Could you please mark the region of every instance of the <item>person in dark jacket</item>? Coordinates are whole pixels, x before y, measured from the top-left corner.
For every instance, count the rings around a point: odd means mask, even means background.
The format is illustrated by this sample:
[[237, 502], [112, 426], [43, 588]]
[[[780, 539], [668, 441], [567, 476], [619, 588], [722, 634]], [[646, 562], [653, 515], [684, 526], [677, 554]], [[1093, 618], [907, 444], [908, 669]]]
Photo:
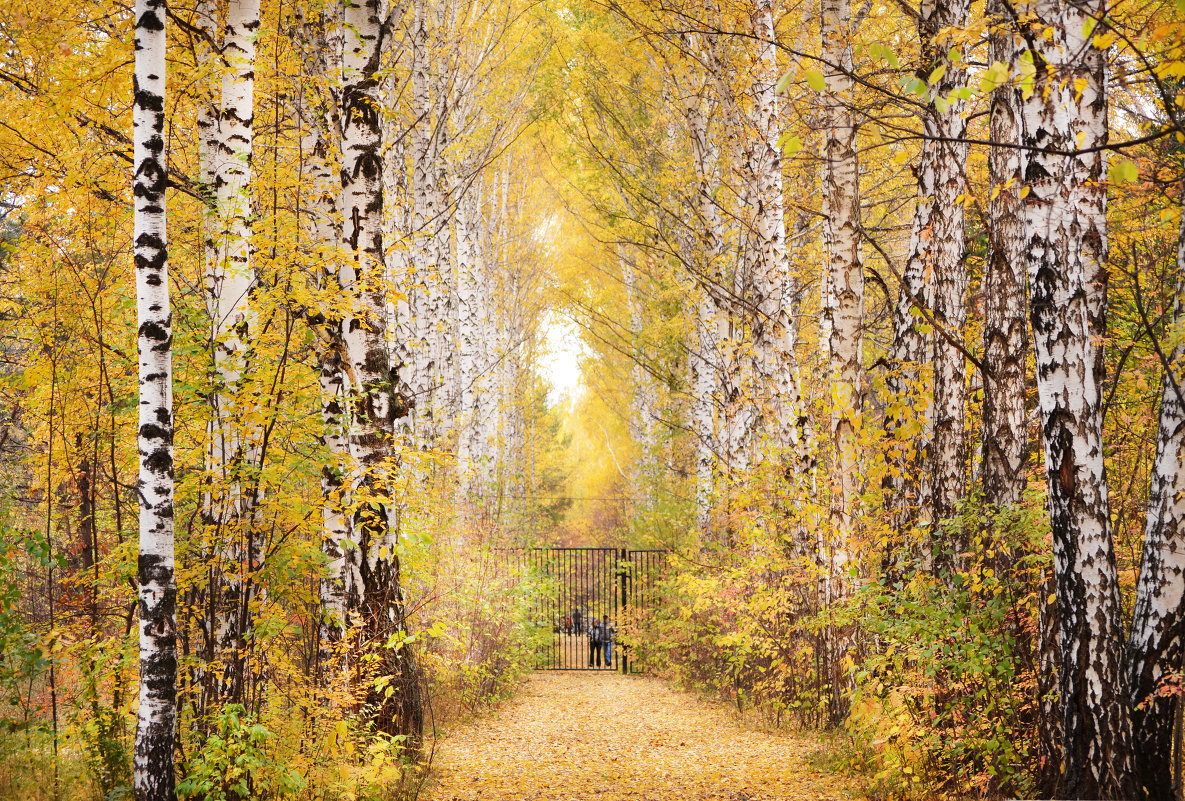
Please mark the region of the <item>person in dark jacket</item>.
[[594, 617], [588, 631], [589, 643], [589, 667], [593, 667], [595, 659], [595, 667], [601, 667], [602, 644], [604, 639], [604, 629], [601, 621]]

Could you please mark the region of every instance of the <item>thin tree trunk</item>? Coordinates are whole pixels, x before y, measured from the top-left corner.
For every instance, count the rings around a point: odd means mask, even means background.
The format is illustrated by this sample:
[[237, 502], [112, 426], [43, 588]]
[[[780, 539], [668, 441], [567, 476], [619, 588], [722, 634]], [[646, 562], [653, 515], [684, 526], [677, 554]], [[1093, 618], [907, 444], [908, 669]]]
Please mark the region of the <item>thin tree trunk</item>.
[[[1105, 85], [1086, 86], [1080, 93], [1065, 77], [1063, 60], [1076, 61], [1078, 51], [1069, 46], [1082, 36], [1082, 15], [1053, 0], [1040, 0], [1035, 9], [1039, 19], [1053, 28], [1052, 40], [1037, 39], [1035, 86], [1023, 105], [1025, 143], [1028, 149], [1025, 179], [1031, 191], [1026, 200], [1027, 252], [1031, 321], [1035, 351], [1053, 546], [1060, 647], [1059, 695], [1062, 723], [1061, 798], [1133, 798], [1131, 720], [1121, 627], [1121, 610], [1110, 521], [1101, 426], [1101, 388], [1098, 382], [1094, 285], [1106, 255], [1106, 197], [1105, 178], [1100, 160], [1056, 154], [1076, 150], [1083, 104], [1100, 105], [1105, 116]], [[1102, 8], [1093, 3], [1087, 11], [1102, 13]]]
[[[1153, 465], [1142, 560], [1128, 648], [1134, 749], [1139, 789], [1142, 798], [1170, 801], [1176, 798], [1174, 783], [1174, 725], [1181, 699], [1175, 694], [1157, 695], [1157, 691], [1168, 674], [1180, 669], [1183, 650], [1182, 636], [1185, 631], [1185, 401], [1183, 397], [1185, 346], [1179, 344], [1166, 356], [1156, 453]], [[1178, 330], [1185, 322], [1185, 222], [1183, 218], [1177, 256], [1177, 283], [1172, 330]]]
[[[898, 453], [890, 480], [895, 523], [902, 532], [915, 523], [936, 522], [952, 515], [964, 489], [965, 435], [964, 410], [965, 393], [963, 356], [952, 342], [921, 330], [919, 307], [932, 310], [936, 322], [952, 337], [960, 338], [966, 319], [965, 233], [962, 195], [965, 191], [966, 122], [960, 114], [961, 103], [949, 103], [950, 93], [964, 83], [963, 61], [950, 59], [938, 34], [945, 29], [965, 26], [968, 15], [968, 0], [945, 0], [921, 5], [918, 21], [922, 60], [916, 76], [929, 85], [922, 117], [924, 140], [917, 170], [918, 192], [908, 255], [894, 317], [894, 338], [890, 356], [898, 370], [887, 383], [896, 400], [919, 395], [932, 375], [934, 390], [931, 406], [915, 422], [908, 419], [909, 412], [891, 412], [887, 427], [896, 435]], [[933, 542], [923, 542], [921, 554], [924, 566], [934, 565]], [[945, 546], [946, 551], [962, 551], [957, 543]]]
[[787, 256], [781, 154], [778, 142], [781, 132], [776, 84], [781, 75], [777, 61], [777, 37], [771, 0], [756, 0], [753, 10], [753, 23], [758, 52], [754, 84], [755, 104], [753, 119], [757, 138], [750, 143], [749, 168], [753, 178], [753, 190], [750, 201], [754, 209], [754, 284], [758, 293], [754, 331], [756, 366], [771, 408], [762, 411], [774, 417], [772, 433], [791, 474], [800, 475], [812, 468], [813, 458], [809, 417], [804, 410], [796, 351], [797, 327], [792, 308], [797, 302], [798, 283], [791, 271]]
[[[846, 596], [850, 590], [847, 576], [859, 485], [858, 438], [862, 425], [862, 342], [864, 283], [860, 254], [859, 167], [853, 111], [851, 8], [848, 0], [823, 0], [821, 7], [822, 58], [828, 69], [827, 90], [823, 95], [825, 138], [822, 178], [824, 213], [823, 227], [828, 267], [826, 289], [830, 324], [828, 346], [831, 380], [831, 431], [834, 449], [831, 486], [830, 537], [819, 556], [828, 586], [824, 592], [829, 604]], [[851, 632], [827, 627], [827, 680], [831, 688], [830, 715], [834, 723], [846, 718], [847, 706], [843, 691], [848, 682], [842, 665], [851, 647]]]
[[[1019, 503], [1025, 484], [1024, 470], [1027, 454], [1027, 436], [1025, 426], [1025, 376], [1026, 346], [1024, 256], [1025, 248], [1024, 205], [1020, 195], [1022, 180], [1020, 89], [1011, 81], [1004, 81], [991, 95], [990, 140], [997, 145], [990, 148], [988, 165], [991, 190], [988, 211], [988, 250], [983, 281], [984, 313], [984, 387], [982, 445], [982, 483], [985, 503], [995, 508]], [[1003, 0], [991, 0], [987, 11], [994, 26], [989, 39], [988, 61], [1016, 69], [1017, 54], [1016, 35]]]
[[242, 702], [246, 692], [245, 646], [253, 604], [251, 575], [260, 568], [266, 545], [253, 520], [257, 499], [250, 480], [244, 481], [243, 467], [258, 462], [258, 433], [243, 421], [251, 419], [248, 408], [241, 406], [238, 397], [248, 365], [254, 319], [249, 300], [256, 279], [251, 262], [252, 218], [250, 188], [252, 182], [255, 44], [260, 24], [260, 0], [230, 0], [222, 52], [225, 65], [217, 123], [214, 189], [218, 223], [212, 264], [207, 275], [215, 371], [211, 400], [214, 416], [208, 469], [213, 483], [207, 513], [216, 527], [220, 546], [219, 575], [212, 577], [209, 629], [214, 651], [208, 656], [223, 663], [206, 677], [204, 709], [228, 701]]
[[176, 588], [174, 576], [172, 362], [172, 338], [168, 275], [165, 194], [167, 174], [164, 152], [166, 31], [166, 0], [136, 0], [135, 69], [133, 116], [134, 214], [134, 245], [137, 300], [139, 372], [139, 476], [137, 484], [140, 504], [138, 579], [139, 592], [140, 696], [134, 758], [134, 785], [138, 801], [171, 801], [175, 795], [173, 759], [176, 715]]
[[415, 0], [413, 13], [411, 78], [413, 125], [410, 135], [413, 181], [412, 262], [414, 281], [407, 287], [409, 314], [412, 321], [413, 343], [410, 347], [411, 357], [406, 379], [414, 399], [414, 425], [416, 444], [425, 448], [433, 447], [438, 435], [437, 410], [438, 365], [434, 360], [439, 334], [436, 327], [437, 312], [442, 302], [440, 297], [435, 232], [441, 220], [440, 200], [436, 185], [434, 111], [431, 93], [432, 82], [427, 10], [424, 0]]
[[[711, 92], [712, 80], [708, 77], [699, 93], [689, 98], [685, 109], [690, 135], [696, 175], [695, 204], [699, 262], [695, 288], [694, 339], [688, 355], [692, 395], [692, 425], [696, 438], [696, 521], [700, 530], [706, 532], [710, 526], [715, 484], [715, 455], [719, 447], [714, 418], [715, 407], [719, 400], [719, 346], [717, 336], [715, 296], [721, 293], [725, 282], [720, 262], [724, 245], [723, 225], [714, 193], [719, 182], [719, 153], [710, 131]], [[710, 49], [701, 45], [699, 36], [689, 34], [685, 36], [685, 47], [709, 65], [713, 63]]]
[[345, 257], [340, 280], [352, 308], [343, 323], [346, 393], [350, 402], [349, 447], [351, 466], [350, 486], [353, 511], [350, 529], [352, 543], [345, 556], [344, 587], [348, 614], [357, 614], [368, 647], [379, 649], [383, 656], [381, 673], [394, 676], [394, 693], [388, 698], [372, 687], [367, 701], [376, 708], [375, 725], [385, 733], [410, 735], [409, 745], [417, 745], [422, 732], [423, 716], [418, 676], [412, 645], [407, 642], [388, 648], [388, 640], [408, 637], [397, 544], [398, 532], [397, 508], [393, 493], [395, 463], [393, 422], [407, 414], [407, 399], [395, 391], [399, 378], [391, 369], [386, 330], [387, 317], [382, 235], [383, 155], [379, 97], [382, 41], [385, 32], [377, 0], [347, 5], [344, 16], [346, 36], [342, 68], [347, 80], [341, 88], [341, 206]]
[[859, 172], [852, 104], [850, 8], [849, 0], [825, 0], [822, 7], [823, 59], [832, 66], [823, 100], [827, 120], [823, 174], [823, 198], [826, 210], [823, 222], [832, 308], [828, 346], [832, 383], [831, 427], [835, 450], [831, 519], [833, 536], [844, 542], [850, 539], [856, 494], [858, 490], [857, 437], [862, 424], [861, 386], [863, 370], [861, 360], [864, 292], [864, 280], [860, 257]]
[[481, 261], [481, 216], [483, 183], [478, 179], [468, 187], [458, 204], [456, 219], [457, 256], [457, 359], [458, 397], [456, 425], [458, 431], [457, 452], [457, 465], [461, 502], [468, 509], [475, 502], [474, 491], [480, 486], [474, 463], [483, 454], [479, 435], [478, 410], [482, 376], [482, 312], [481, 295], [488, 290]]

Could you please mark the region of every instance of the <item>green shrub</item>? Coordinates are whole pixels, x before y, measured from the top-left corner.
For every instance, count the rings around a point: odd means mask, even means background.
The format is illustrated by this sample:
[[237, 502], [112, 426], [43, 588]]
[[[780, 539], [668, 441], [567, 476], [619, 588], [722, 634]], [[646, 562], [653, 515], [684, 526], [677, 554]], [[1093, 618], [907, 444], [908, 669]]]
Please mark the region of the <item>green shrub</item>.
[[213, 731], [205, 737], [199, 749], [187, 762], [184, 779], [177, 784], [179, 797], [204, 801], [266, 801], [293, 797], [305, 787], [303, 779], [274, 758], [267, 748], [268, 741], [272, 739], [272, 734], [239, 704], [229, 704], [219, 710]]

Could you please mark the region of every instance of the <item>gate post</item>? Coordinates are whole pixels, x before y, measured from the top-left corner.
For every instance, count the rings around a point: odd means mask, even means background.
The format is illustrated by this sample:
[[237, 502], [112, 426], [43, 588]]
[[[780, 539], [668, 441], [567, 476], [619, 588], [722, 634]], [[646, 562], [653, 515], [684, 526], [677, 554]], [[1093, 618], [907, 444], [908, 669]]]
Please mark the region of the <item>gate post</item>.
[[[621, 578], [620, 590], [621, 594], [621, 603], [622, 615], [619, 621], [619, 630], [624, 624], [625, 613], [628, 602], [628, 585], [629, 577], [628, 570], [625, 563], [628, 558], [628, 549], [622, 548], [620, 554], [620, 565], [619, 570]], [[624, 647], [619, 649], [619, 660], [622, 674], [627, 676], [629, 671], [628, 664], [628, 658], [626, 657]]]

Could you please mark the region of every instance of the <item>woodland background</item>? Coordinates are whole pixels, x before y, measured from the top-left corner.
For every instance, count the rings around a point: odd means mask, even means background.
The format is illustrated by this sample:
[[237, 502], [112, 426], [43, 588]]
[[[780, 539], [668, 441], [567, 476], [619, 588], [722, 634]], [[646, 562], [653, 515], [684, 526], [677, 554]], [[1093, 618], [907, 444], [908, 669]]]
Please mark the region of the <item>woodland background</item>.
[[[1178, 0], [1030, 4], [821, 0], [731, 3], [433, 0], [363, 6], [381, 44], [361, 68], [342, 67], [361, 30], [339, 3], [209, 0], [168, 7], [164, 121], [172, 327], [178, 678], [176, 768], [183, 798], [408, 798], [424, 789], [432, 740], [515, 690], [552, 622], [531, 618], [533, 597], [549, 589], [508, 564], [505, 549], [555, 544], [670, 548], [677, 554], [660, 609], [622, 622], [621, 639], [657, 674], [731, 702], [760, 725], [816, 728], [830, 738], [834, 770], [852, 771], [875, 798], [1174, 796], [1179, 786], [1182, 567], [1176, 564], [1181, 472], [1180, 315], [1185, 8]], [[0, 796], [130, 798], [137, 689], [137, 299], [133, 273], [133, 8], [106, 0], [54, 7], [4, 0], [0, 15], [0, 689]], [[348, 446], [363, 397], [349, 388], [342, 321], [355, 312], [336, 155], [365, 108], [374, 111], [382, 231], [367, 302], [390, 355], [391, 418], [382, 459], [360, 471]], [[1042, 458], [1060, 408], [1041, 404], [1052, 380], [1085, 393], [1069, 429], [1092, 442], [1099, 468]], [[1079, 294], [1042, 295], [1040, 209], [1065, 193], [1089, 224], [1061, 231], [1051, 273], [1080, 281]], [[1067, 643], [1087, 642], [1121, 681], [1081, 719], [1065, 709], [1100, 674], [1066, 669]], [[570, 324], [579, 334], [580, 387], [558, 394], [544, 366]], [[390, 596], [350, 587], [351, 547], [384, 568]], [[381, 509], [392, 528], [382, 547], [349, 545]], [[1126, 660], [1144, 643], [1153, 668], [1128, 698]], [[1060, 312], [1086, 320], [1071, 336], [1039, 340]], [[1096, 572], [1065, 556], [1067, 543], [1100, 548]], [[1162, 580], [1136, 609], [1142, 558]], [[1137, 750], [1156, 764], [1137, 781], [1130, 763]]]

